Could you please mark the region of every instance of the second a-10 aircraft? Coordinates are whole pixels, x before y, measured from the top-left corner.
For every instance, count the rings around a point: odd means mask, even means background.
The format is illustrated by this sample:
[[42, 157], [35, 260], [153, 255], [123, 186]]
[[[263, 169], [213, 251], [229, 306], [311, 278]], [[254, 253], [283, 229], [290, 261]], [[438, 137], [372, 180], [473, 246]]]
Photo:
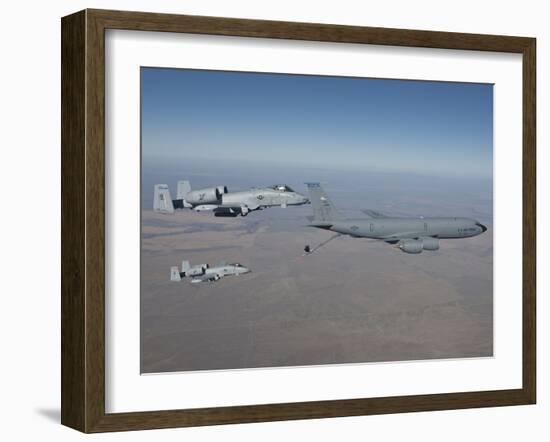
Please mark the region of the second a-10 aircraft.
[[158, 184], [154, 186], [154, 198], [153, 207], [154, 211], [162, 213], [174, 213], [175, 209], [191, 209], [197, 212], [208, 211], [213, 212], [216, 217], [227, 217], [246, 216], [249, 212], [275, 206], [285, 208], [289, 206], [295, 206], [309, 203], [309, 199], [303, 195], [295, 191], [288, 186], [283, 184], [260, 188], [253, 188], [245, 191], [229, 192], [227, 186], [221, 186], [192, 190], [189, 180], [182, 180], [177, 183], [177, 190], [176, 199], [172, 199], [168, 186], [164, 184]]
[[243, 266], [239, 263], [228, 264], [223, 262], [215, 266], [211, 266], [208, 264], [200, 264], [191, 266], [189, 261], [183, 260], [181, 266], [181, 270], [176, 266], [171, 267], [171, 274], [170, 279], [174, 282], [180, 282], [184, 278], [189, 278], [191, 283], [195, 284], [200, 283], [217, 281], [226, 276], [233, 275], [239, 276], [250, 272], [248, 268]]

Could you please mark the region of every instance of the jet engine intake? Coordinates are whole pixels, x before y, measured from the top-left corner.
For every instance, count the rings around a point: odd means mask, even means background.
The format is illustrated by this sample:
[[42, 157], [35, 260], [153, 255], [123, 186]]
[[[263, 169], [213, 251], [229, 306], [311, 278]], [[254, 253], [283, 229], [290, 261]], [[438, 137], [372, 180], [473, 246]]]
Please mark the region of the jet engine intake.
[[409, 239], [404, 239], [406, 240], [401, 240], [397, 245], [397, 247], [403, 251], [403, 252], [411, 254], [417, 254], [422, 252], [423, 248], [423, 243], [421, 240]]
[[185, 202], [192, 204], [209, 204], [218, 203], [221, 199], [221, 191], [217, 188], [207, 188], [203, 189], [195, 190], [188, 192], [185, 198]]
[[424, 250], [435, 251], [435, 250], [439, 250], [440, 246], [439, 245], [439, 240], [440, 239], [431, 237], [421, 238], [422, 242], [422, 245]]

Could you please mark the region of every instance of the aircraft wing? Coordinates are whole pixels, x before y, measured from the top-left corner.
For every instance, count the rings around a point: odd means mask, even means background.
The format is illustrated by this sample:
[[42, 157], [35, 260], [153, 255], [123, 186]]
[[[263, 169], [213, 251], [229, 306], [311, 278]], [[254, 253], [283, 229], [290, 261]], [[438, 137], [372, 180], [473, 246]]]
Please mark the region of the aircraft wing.
[[192, 283], [207, 282], [214, 281], [220, 279], [224, 276], [223, 274], [215, 273], [210, 273], [208, 274], [202, 275], [194, 277], [191, 281]]
[[383, 241], [392, 244], [404, 239], [416, 239], [422, 237], [426, 237], [426, 233], [424, 232], [399, 232], [401, 233], [394, 234], [386, 237], [380, 238]]
[[238, 205], [232, 206], [219, 206], [213, 210], [215, 216], [228, 217], [235, 217], [239, 215], [245, 216], [251, 211], [259, 209], [261, 207], [258, 205], [246, 205], [244, 204], [239, 206]]
[[235, 217], [241, 214], [241, 207], [239, 206], [230, 207], [226, 206], [222, 206], [215, 208], [213, 211], [215, 215], [215, 216], [234, 217]]
[[[377, 211], [369, 209], [363, 209], [362, 212], [372, 218], [378, 219], [389, 218], [398, 218], [398, 216], [389, 216]], [[410, 216], [408, 217], [422, 219], [424, 218], [423, 214], [418, 216]]]
[[361, 211], [372, 218], [379, 219], [383, 218], [387, 218], [389, 217], [380, 212], [378, 212], [374, 210], [369, 209], [365, 209]]

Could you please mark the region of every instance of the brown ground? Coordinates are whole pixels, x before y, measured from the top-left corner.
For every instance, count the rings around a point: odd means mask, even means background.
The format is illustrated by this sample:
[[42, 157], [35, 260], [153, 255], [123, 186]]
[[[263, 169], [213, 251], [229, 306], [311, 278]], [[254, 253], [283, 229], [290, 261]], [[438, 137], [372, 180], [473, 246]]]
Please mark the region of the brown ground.
[[[143, 211], [141, 302], [141, 371], [145, 373], [175, 371], [306, 365], [341, 363], [491, 356], [493, 339], [492, 290], [492, 230], [481, 236], [469, 239], [441, 241], [441, 251], [409, 255], [383, 243], [345, 237], [338, 238], [310, 256], [301, 257], [304, 244], [315, 245], [327, 239], [332, 233], [305, 227], [309, 207], [283, 209], [277, 208], [251, 214], [245, 218], [216, 218], [209, 214], [181, 211], [171, 216]], [[180, 265], [182, 258], [196, 263], [239, 262], [252, 269], [253, 273], [197, 285], [169, 282], [169, 266]]]

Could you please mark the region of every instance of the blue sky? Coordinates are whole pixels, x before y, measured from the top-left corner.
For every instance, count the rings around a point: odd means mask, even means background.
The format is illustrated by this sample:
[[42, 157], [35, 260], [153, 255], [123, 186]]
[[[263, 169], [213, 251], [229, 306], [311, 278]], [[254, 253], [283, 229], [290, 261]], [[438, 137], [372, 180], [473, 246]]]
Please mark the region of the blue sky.
[[440, 176], [492, 178], [493, 124], [493, 85], [437, 82], [312, 76], [150, 68], [141, 68], [142, 106], [142, 146], [144, 159], [175, 160], [209, 160], [217, 164], [230, 162], [253, 163], [316, 167], [338, 170], [401, 172]]

